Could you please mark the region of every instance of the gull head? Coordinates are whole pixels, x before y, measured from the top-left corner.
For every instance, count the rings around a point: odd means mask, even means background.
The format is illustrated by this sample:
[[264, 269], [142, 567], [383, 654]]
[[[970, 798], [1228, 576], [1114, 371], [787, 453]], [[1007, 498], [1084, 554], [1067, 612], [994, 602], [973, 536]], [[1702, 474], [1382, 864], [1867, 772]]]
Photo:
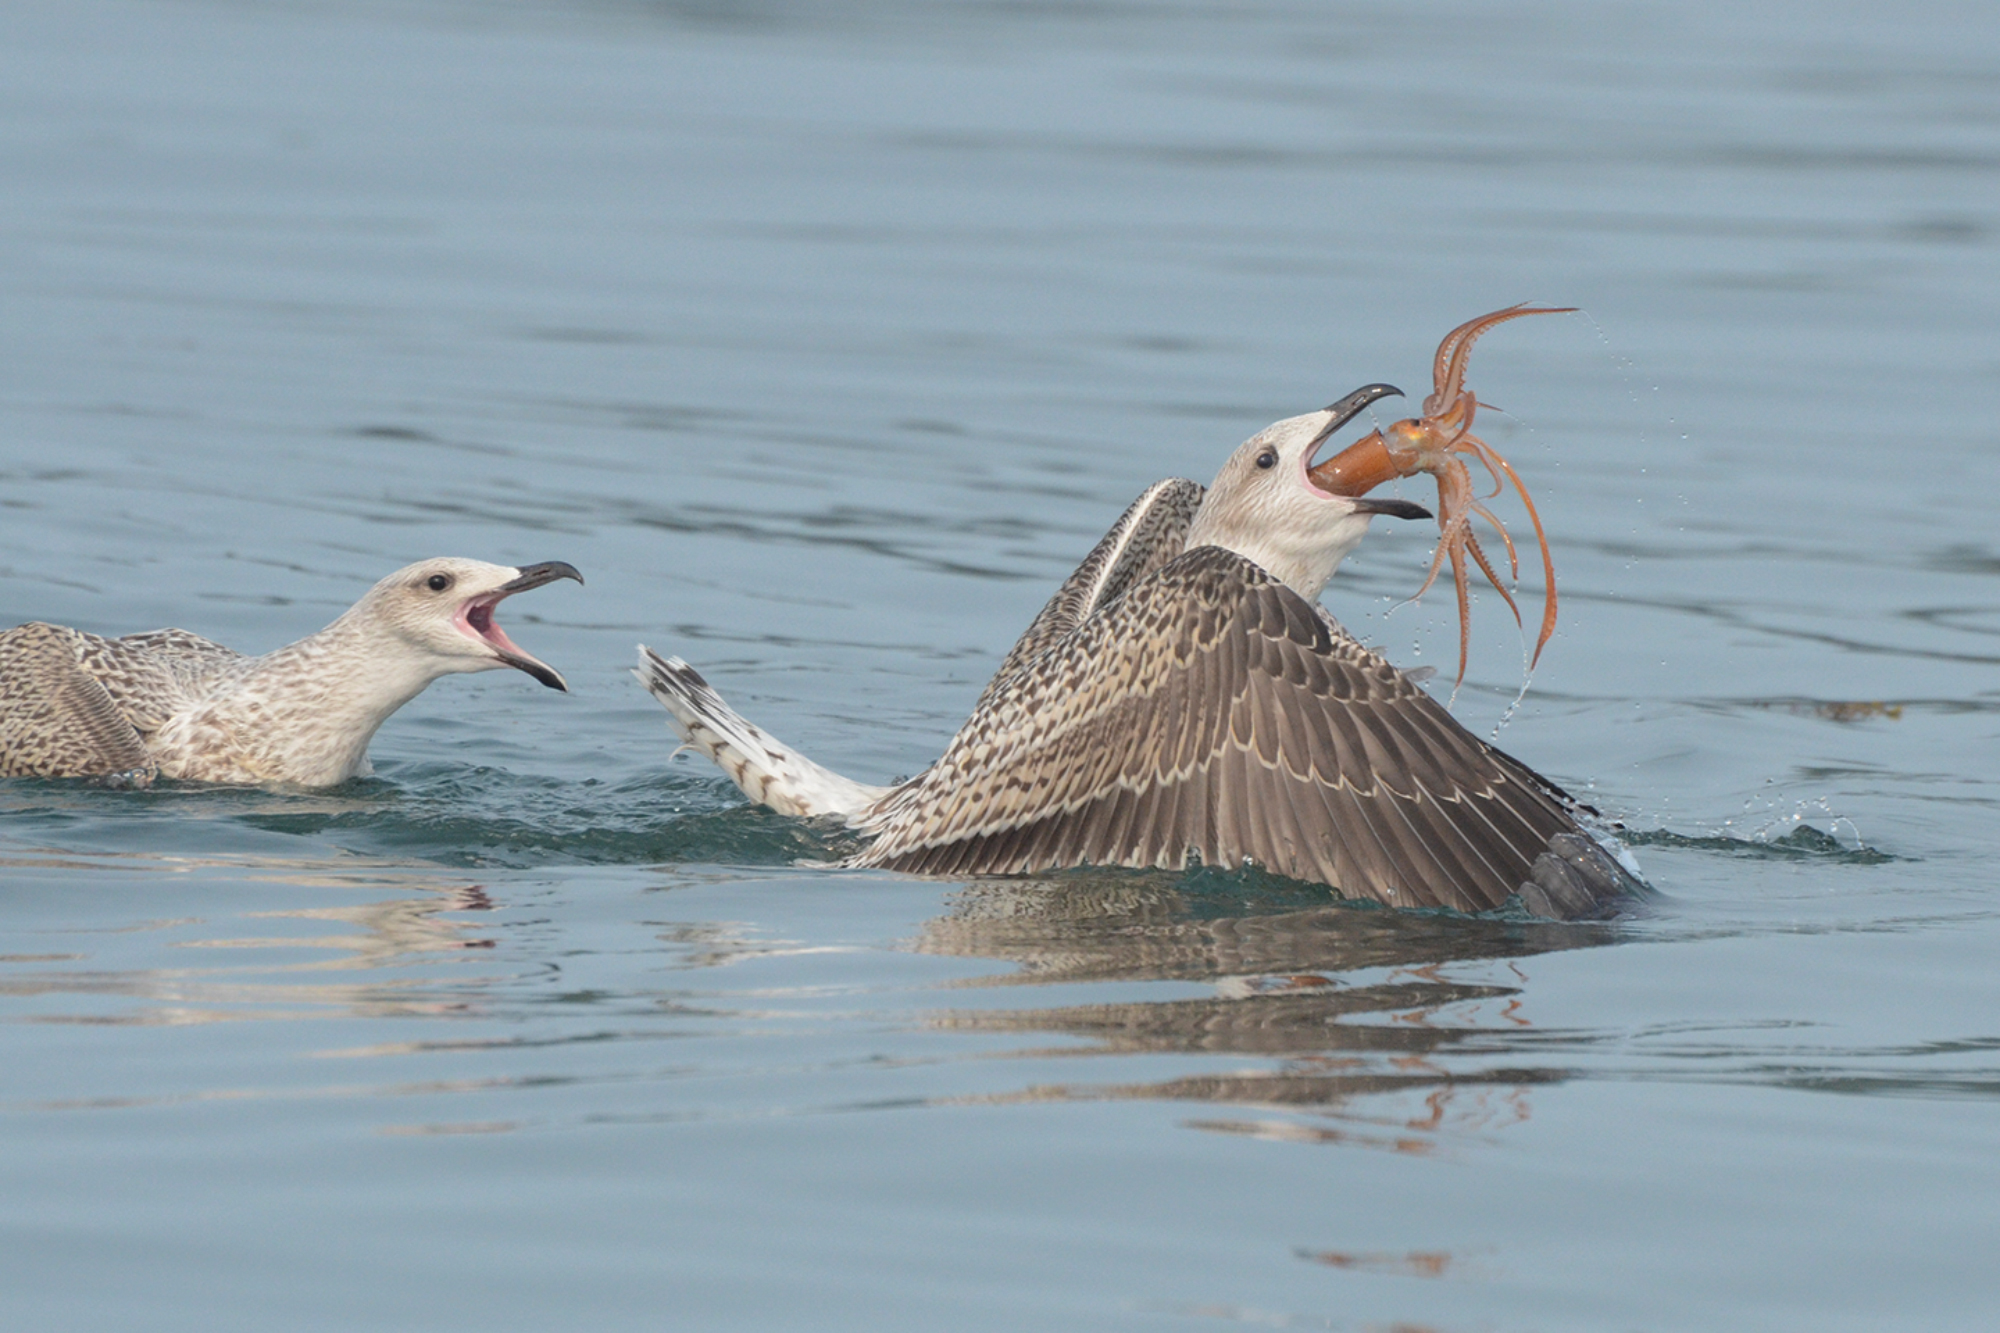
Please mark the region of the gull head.
[[350, 612], [384, 630], [421, 657], [424, 670], [430, 677], [510, 666], [525, 672], [547, 687], [567, 692], [563, 676], [516, 645], [494, 620], [495, 608], [507, 597], [563, 578], [584, 582], [577, 570], [566, 562], [555, 561], [511, 568], [468, 559], [439, 557], [412, 564], [380, 580]]
[[1366, 533], [1370, 518], [1380, 513], [1401, 518], [1430, 518], [1425, 508], [1404, 500], [1343, 496], [1320, 488], [1309, 475], [1315, 455], [1332, 435], [1374, 401], [1401, 393], [1390, 385], [1376, 384], [1359, 389], [1320, 411], [1276, 422], [1247, 441], [1230, 456], [1208, 489], [1186, 540], [1190, 548], [1207, 544], [1228, 549], [1253, 561], [1311, 601], [1317, 598], [1342, 561]]

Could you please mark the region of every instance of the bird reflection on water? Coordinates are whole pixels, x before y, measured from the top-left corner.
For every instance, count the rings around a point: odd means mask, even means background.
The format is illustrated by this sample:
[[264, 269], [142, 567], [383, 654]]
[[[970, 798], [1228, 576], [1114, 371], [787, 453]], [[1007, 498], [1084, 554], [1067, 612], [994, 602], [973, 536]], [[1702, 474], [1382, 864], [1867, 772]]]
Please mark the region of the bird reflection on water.
[[[169, 932], [175, 949], [203, 951], [213, 963], [146, 968], [37, 968], [0, 975], [0, 994], [14, 998], [77, 996], [76, 1009], [41, 1012], [36, 1021], [158, 1026], [343, 1015], [378, 1018], [434, 1016], [464, 1007], [461, 998], [441, 992], [432, 978], [399, 972], [456, 951], [493, 949], [496, 942], [450, 914], [495, 910], [484, 888], [389, 866], [360, 869], [323, 860], [92, 856], [29, 853], [0, 858], [0, 869], [122, 872], [134, 867], [230, 877], [238, 883], [390, 892], [392, 896], [368, 902], [285, 908], [247, 913], [253, 920], [312, 922], [294, 933], [255, 936], [231, 932], [241, 921], [191, 917], [135, 922], [114, 929]], [[221, 927], [217, 933], [191, 937], [189, 927]], [[84, 954], [63, 954], [50, 961], [83, 960]], [[120, 1003], [116, 1010], [99, 1007], [106, 999]], [[360, 974], [335, 981], [325, 974]]]
[[1292, 1140], [1343, 1142], [1420, 1153], [1435, 1150], [1435, 1133], [1483, 1133], [1530, 1117], [1528, 1089], [1568, 1078], [1568, 1070], [1542, 1060], [1551, 1035], [1537, 1031], [1525, 1008], [1530, 975], [1520, 963], [1537, 955], [1613, 943], [1617, 927], [1407, 912], [1319, 900], [1279, 881], [1264, 895], [1240, 877], [1081, 873], [1042, 880], [980, 882], [960, 891], [947, 914], [926, 923], [914, 946], [919, 952], [994, 958], [1016, 965], [1013, 973], [962, 984], [989, 986], [1172, 982], [1206, 984], [1209, 994], [1031, 1008], [955, 1007], [931, 1014], [930, 1023], [947, 1031], [1061, 1035], [1088, 1044], [1017, 1051], [1035, 1057], [1169, 1054], [1254, 1057], [1265, 1063], [1144, 1083], [1064, 1081], [982, 1099], [991, 1101], [1165, 1100], [1262, 1107], [1315, 1120], [1198, 1118], [1190, 1127]]

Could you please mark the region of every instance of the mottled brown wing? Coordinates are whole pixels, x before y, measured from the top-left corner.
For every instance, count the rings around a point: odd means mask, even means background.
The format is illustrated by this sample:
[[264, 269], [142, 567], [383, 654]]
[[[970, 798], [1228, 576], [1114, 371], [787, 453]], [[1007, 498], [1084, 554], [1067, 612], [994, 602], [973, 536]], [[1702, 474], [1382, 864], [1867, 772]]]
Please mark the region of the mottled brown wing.
[[79, 662], [84, 635], [62, 627], [32, 622], [0, 634], [0, 776], [77, 777], [110, 775], [148, 768], [149, 758], [140, 735], [106, 690]]
[[1052, 597], [1010, 651], [978, 701], [974, 711], [985, 708], [1012, 674], [1142, 579], [1184, 552], [1185, 538], [1205, 492], [1202, 486], [1186, 479], [1170, 478], [1153, 484], [1135, 500]]
[[[1542, 915], [1580, 916], [1595, 907], [1598, 888], [1622, 877], [1579, 831], [1559, 790], [1469, 733], [1416, 684], [1327, 622], [1313, 606], [1252, 562], [1212, 546], [1186, 552], [1018, 670], [955, 738], [936, 766], [887, 798], [861, 826], [878, 837], [857, 863], [935, 874], [1017, 873], [1084, 864], [1177, 867], [1196, 854], [1208, 865], [1234, 866], [1250, 860], [1278, 873], [1394, 905], [1486, 910], [1521, 892]], [[1578, 891], [1555, 862], [1572, 852], [1596, 877]]]
[[153, 733], [170, 717], [209, 696], [218, 681], [247, 659], [240, 653], [179, 628], [165, 628], [111, 639], [81, 633], [81, 666], [103, 686], [126, 717], [143, 734]]

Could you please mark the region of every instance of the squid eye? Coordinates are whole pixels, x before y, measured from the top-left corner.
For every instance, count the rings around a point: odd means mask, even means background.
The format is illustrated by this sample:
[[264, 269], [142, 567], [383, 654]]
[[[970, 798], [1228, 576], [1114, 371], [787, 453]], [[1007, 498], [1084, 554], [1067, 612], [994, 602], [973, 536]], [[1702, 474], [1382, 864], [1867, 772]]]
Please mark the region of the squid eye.
[[441, 592], [449, 588], [453, 581], [450, 575], [443, 574], [436, 574], [427, 579], [427, 585], [432, 591]]
[[1261, 469], [1268, 469], [1274, 466], [1279, 459], [1275, 451], [1267, 450], [1258, 455], [1256, 459], [1256, 466]]

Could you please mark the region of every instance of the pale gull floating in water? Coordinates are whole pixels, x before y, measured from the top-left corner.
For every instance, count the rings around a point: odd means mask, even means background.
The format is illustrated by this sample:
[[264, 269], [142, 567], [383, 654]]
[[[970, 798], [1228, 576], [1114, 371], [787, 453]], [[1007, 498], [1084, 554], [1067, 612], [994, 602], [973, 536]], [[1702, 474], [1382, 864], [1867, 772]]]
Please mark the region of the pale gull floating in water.
[[433, 681], [447, 674], [514, 666], [554, 690], [568, 689], [560, 674], [517, 647], [493, 621], [493, 610], [503, 598], [565, 577], [583, 582], [571, 564], [550, 562], [518, 568], [440, 557], [414, 564], [385, 577], [329, 627], [265, 656], [249, 657], [178, 628], [109, 638], [35, 622], [0, 633], [0, 777], [111, 777], [142, 784], [156, 775], [197, 781], [325, 786], [371, 772], [365, 752], [380, 724]]
[[866, 786], [824, 769], [740, 717], [687, 664], [641, 649], [640, 681], [666, 706], [686, 744], [712, 757], [749, 797], [785, 814], [838, 817], [873, 840], [847, 863], [942, 875], [1032, 872], [1079, 865], [1157, 867], [1260, 865], [1276, 873], [1400, 907], [1499, 908], [1516, 895], [1532, 914], [1563, 919], [1602, 915], [1642, 888], [1579, 824], [1579, 806], [1553, 784], [1466, 730], [1416, 682], [1354, 639], [1316, 601], [1373, 516], [1428, 517], [1409, 502], [1334, 494], [1314, 483], [1313, 452], [1367, 404], [1396, 390], [1373, 384], [1322, 411], [1276, 423], [1237, 449], [1208, 489], [1178, 478], [1151, 486], [1098, 544], [1017, 643], [942, 757], [924, 773], [893, 788]]

